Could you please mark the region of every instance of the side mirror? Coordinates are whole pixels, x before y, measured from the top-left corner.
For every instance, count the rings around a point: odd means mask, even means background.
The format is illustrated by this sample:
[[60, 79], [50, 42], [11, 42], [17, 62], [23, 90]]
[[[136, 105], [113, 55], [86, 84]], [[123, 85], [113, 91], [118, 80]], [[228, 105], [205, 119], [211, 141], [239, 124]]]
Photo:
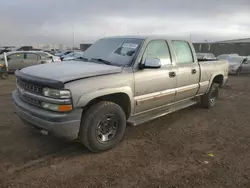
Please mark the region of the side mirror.
[[156, 68], [160, 68], [161, 66], [161, 60], [157, 58], [149, 58], [145, 59], [144, 64], [142, 64], [142, 68], [149, 68], [153, 69]]

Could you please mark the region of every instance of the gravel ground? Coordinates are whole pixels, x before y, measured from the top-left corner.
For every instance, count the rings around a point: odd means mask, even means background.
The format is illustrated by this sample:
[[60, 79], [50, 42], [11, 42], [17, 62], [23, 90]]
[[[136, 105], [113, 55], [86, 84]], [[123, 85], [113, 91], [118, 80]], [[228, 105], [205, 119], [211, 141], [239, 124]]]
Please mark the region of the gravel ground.
[[250, 76], [231, 77], [227, 86], [222, 90], [220, 99], [213, 109], [203, 109], [196, 106], [183, 110], [136, 127], [129, 127], [124, 141], [112, 150], [98, 154], [92, 154], [79, 144], [65, 141], [52, 137], [43, 136], [35, 130], [22, 124], [14, 112], [10, 92], [14, 89], [15, 79], [12, 75], [7, 81], [0, 80], [0, 187], [58, 187], [62, 188], [71, 187], [97, 188], [111, 187], [128, 188], [132, 187], [165, 188], [222, 188], [250, 187], [250, 101]]

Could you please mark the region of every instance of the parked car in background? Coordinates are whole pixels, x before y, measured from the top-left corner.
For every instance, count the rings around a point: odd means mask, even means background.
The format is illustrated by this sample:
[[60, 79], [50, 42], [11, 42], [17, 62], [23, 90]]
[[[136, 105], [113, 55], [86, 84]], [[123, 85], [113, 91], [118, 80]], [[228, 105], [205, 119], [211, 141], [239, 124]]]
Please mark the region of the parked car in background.
[[61, 58], [57, 56], [56, 56], [44, 51], [36, 51], [34, 52], [40, 55], [45, 58], [49, 58], [52, 59], [52, 62], [61, 62]]
[[31, 46], [21, 46], [12, 48], [11, 49], [12, 52], [17, 51], [31, 51], [35, 49]]
[[227, 59], [229, 63], [229, 72], [230, 74], [234, 74], [239, 75], [243, 73], [250, 73], [250, 59], [249, 59], [245, 56], [233, 56], [235, 57], [230, 57]]
[[80, 51], [75, 51], [77, 52], [73, 52], [61, 57], [61, 60], [66, 61], [73, 60], [80, 57], [84, 55], [84, 52]]
[[226, 60], [230, 57], [240, 56], [237, 54], [220, 54], [222, 55], [218, 55], [217, 58], [218, 59], [222, 59]]
[[58, 64], [40, 65], [29, 67], [15, 72], [17, 79], [17, 90], [13, 91], [12, 97], [16, 106], [16, 111], [19, 116], [27, 125], [31, 125], [40, 129], [42, 133], [51, 134], [73, 140], [78, 140], [93, 152], [101, 152], [112, 148], [122, 140], [125, 134], [127, 122], [134, 126], [151, 120], [198, 103], [199, 101], [203, 107], [210, 108], [215, 105], [220, 89], [228, 80], [228, 62], [223, 60], [208, 60], [202, 60], [198, 61], [192, 44], [184, 40], [160, 37], [128, 36], [120, 36], [118, 37], [109, 37], [100, 39], [90, 46], [84, 53], [84, 57], [76, 60]]
[[10, 51], [6, 48], [5, 47], [1, 47], [0, 50], [0, 54], [2, 54]]
[[72, 50], [67, 50], [69, 51], [63, 51], [55, 53], [55, 56], [57, 56], [61, 58], [63, 56], [68, 54], [72, 52]]
[[215, 55], [211, 53], [196, 53], [197, 57], [197, 59], [201, 59], [214, 60], [216, 59]]
[[[34, 65], [42, 64], [46, 63], [50, 63], [52, 62], [52, 58], [43, 56], [36, 52], [30, 51], [18, 51], [14, 52], [10, 52], [6, 53], [6, 55], [8, 63], [8, 68], [9, 72], [13, 72], [20, 69]], [[1, 65], [4, 61], [4, 54], [0, 55], [0, 63]]]
[[0, 54], [6, 53], [12, 51], [13, 48], [16, 48], [13, 46], [4, 46], [0, 48]]

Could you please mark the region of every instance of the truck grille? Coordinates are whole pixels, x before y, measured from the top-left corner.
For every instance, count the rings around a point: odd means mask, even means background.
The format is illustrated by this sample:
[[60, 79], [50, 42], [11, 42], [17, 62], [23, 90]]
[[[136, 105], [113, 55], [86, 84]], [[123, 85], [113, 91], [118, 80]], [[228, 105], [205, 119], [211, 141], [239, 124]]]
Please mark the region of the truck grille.
[[42, 93], [42, 87], [36, 86], [25, 82], [17, 78], [17, 83], [19, 87], [27, 91], [34, 93]]
[[17, 77], [17, 81], [16, 82], [19, 93], [20, 98], [25, 102], [35, 106], [41, 107], [41, 101], [38, 100], [34, 98], [29, 96], [22, 92], [22, 90], [39, 95], [43, 94], [42, 93], [42, 88], [41, 86], [37, 86], [23, 81], [18, 78]]
[[28, 103], [36, 106], [41, 107], [41, 101], [34, 99], [25, 95], [22, 95], [19, 91], [19, 95], [22, 100]]

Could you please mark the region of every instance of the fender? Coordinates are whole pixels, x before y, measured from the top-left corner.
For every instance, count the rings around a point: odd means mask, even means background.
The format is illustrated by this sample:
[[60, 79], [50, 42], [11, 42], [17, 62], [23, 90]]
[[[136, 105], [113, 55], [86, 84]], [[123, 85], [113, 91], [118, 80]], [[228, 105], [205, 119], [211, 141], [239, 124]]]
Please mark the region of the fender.
[[111, 94], [122, 93], [126, 94], [129, 98], [130, 99], [131, 113], [132, 115], [134, 108], [134, 97], [132, 89], [128, 86], [122, 86], [124, 87], [109, 88], [105, 89], [101, 89], [91, 92], [85, 93], [82, 95], [77, 103], [77, 107], [82, 107], [86, 106], [89, 102], [96, 98]]
[[223, 82], [221, 83], [224, 83], [224, 78], [225, 80], [224, 76], [225, 78], [224, 74], [226, 74], [222, 71], [218, 71], [220, 72], [217, 72], [213, 74], [212, 75], [210, 78], [209, 83], [209, 87], [207, 89], [206, 93], [209, 92], [211, 86], [215, 77], [219, 75], [222, 75], [223, 77]]

